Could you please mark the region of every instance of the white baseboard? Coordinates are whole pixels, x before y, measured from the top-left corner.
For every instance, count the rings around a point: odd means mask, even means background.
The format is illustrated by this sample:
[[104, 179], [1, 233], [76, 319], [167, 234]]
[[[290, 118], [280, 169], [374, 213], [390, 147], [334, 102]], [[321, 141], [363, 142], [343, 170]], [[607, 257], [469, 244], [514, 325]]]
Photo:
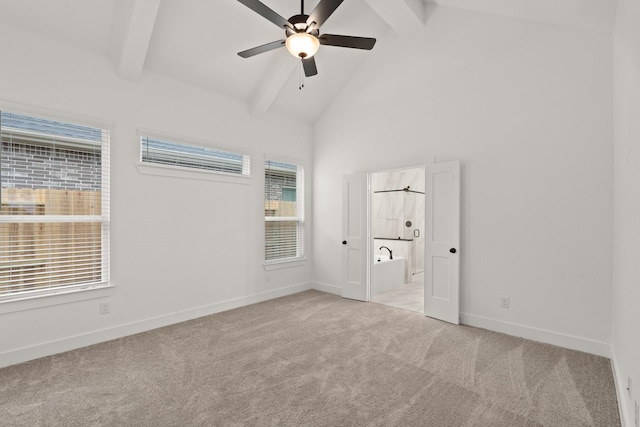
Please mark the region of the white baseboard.
[[465, 313], [461, 313], [460, 315], [462, 324], [490, 330], [549, 344], [610, 358], [611, 354], [611, 348], [610, 344], [556, 332], [503, 321]]
[[228, 300], [156, 317], [120, 325], [113, 327], [30, 346], [8, 351], [0, 354], [0, 368], [11, 365], [99, 343], [135, 334], [205, 316], [229, 310], [312, 289], [312, 283], [304, 283]]
[[312, 284], [311, 282], [311, 288], [320, 291], [333, 294], [338, 295], [340, 296], [342, 291], [341, 287], [333, 285], [322, 283], [317, 282], [313, 282]]
[[[611, 348], [610, 344], [556, 332], [489, 318], [466, 313], [460, 313], [461, 323], [471, 326], [477, 327], [537, 341], [584, 352], [608, 358], [611, 358]], [[338, 295], [341, 295], [341, 287], [329, 284], [317, 282], [311, 282], [311, 288], [317, 290]]]
[[623, 377], [621, 377], [619, 373], [615, 349], [612, 345], [611, 354], [611, 358], [610, 358], [612, 367], [615, 386], [616, 390], [620, 416], [621, 426], [624, 427], [632, 427], [631, 419], [627, 418], [627, 414], [631, 414], [631, 412], [627, 412], [627, 397], [628, 395], [626, 387], [626, 382]]

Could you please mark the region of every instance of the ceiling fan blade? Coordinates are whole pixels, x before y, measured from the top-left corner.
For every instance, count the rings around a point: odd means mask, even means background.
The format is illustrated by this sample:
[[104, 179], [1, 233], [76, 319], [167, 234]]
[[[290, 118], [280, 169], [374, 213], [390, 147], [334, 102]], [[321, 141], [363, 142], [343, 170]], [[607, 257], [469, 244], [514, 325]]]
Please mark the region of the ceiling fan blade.
[[352, 36], [337, 35], [327, 34], [322, 34], [319, 39], [321, 45], [325, 45], [360, 49], [371, 50], [374, 46], [376, 42], [375, 38], [360, 37]]
[[276, 49], [285, 45], [286, 40], [279, 40], [259, 46], [240, 52], [237, 54], [243, 58], [248, 58], [268, 51]]
[[310, 25], [314, 22], [316, 23], [316, 28], [321, 26], [343, 1], [344, 0], [321, 0], [320, 2], [309, 16], [307, 20], [307, 24]]
[[289, 28], [293, 29], [290, 23], [283, 17], [271, 9], [261, 2], [257, 0], [237, 0], [242, 4], [246, 6], [273, 23], [282, 29], [285, 28]]
[[316, 65], [314, 57], [313, 57], [302, 59], [303, 68], [305, 73], [305, 77], [310, 77], [318, 74]]

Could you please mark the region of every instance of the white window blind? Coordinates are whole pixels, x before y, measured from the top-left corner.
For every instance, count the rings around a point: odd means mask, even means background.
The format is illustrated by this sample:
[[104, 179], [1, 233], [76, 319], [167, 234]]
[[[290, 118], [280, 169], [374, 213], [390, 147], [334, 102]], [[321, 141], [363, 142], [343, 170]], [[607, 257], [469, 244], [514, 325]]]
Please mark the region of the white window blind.
[[304, 257], [304, 171], [303, 166], [269, 160], [265, 160], [265, 262], [270, 263], [298, 259]]
[[160, 164], [192, 169], [206, 170], [228, 174], [250, 176], [250, 157], [244, 154], [232, 152], [163, 140], [146, 136], [141, 136], [140, 140], [141, 160], [144, 163], [151, 163]]
[[68, 123], [2, 111], [0, 115], [1, 138], [0, 229], [0, 301], [103, 286], [109, 283], [109, 130]]

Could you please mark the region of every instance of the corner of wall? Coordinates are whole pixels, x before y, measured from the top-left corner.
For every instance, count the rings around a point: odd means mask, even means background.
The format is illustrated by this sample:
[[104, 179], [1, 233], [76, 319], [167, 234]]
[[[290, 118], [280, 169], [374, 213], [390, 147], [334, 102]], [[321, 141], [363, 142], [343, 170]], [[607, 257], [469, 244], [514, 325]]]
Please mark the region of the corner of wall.
[[338, 295], [340, 296], [342, 291], [340, 287], [335, 285], [332, 285], [324, 283], [316, 282], [312, 282], [311, 285], [311, 289], [313, 289], [324, 292], [333, 294]]
[[612, 344], [611, 351], [611, 364], [613, 376], [614, 380], [619, 411], [621, 424], [622, 427], [632, 427], [631, 421], [627, 419], [627, 409], [626, 400], [624, 397], [627, 391], [623, 378], [622, 378], [618, 369], [619, 363], [618, 365], [615, 349]]

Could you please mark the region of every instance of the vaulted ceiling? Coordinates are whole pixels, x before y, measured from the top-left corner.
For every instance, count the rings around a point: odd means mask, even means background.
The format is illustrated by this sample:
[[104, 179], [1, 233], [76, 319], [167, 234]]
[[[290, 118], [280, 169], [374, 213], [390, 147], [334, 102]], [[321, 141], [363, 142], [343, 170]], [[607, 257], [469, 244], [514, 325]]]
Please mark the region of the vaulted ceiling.
[[[0, 24], [10, 24], [109, 57], [117, 73], [124, 79], [139, 81], [147, 70], [214, 91], [247, 103], [253, 115], [262, 116], [269, 110], [312, 124], [321, 115], [359, 67], [366, 66], [366, 57], [377, 52], [346, 49], [324, 46], [315, 54], [319, 75], [304, 79], [304, 89], [298, 89], [301, 76], [300, 62], [282, 48], [247, 59], [240, 58], [236, 52], [284, 38], [284, 31], [235, 0], [0, 0]], [[615, 18], [616, 0], [428, 0], [345, 0], [321, 28], [324, 33], [341, 34], [382, 38], [390, 31], [406, 36], [428, 24], [428, 17], [437, 6], [450, 7], [596, 31], [610, 32]], [[262, 0], [266, 5], [286, 18], [299, 13], [299, 0]], [[305, 12], [310, 12], [318, 4], [318, 0], [306, 0]]]

